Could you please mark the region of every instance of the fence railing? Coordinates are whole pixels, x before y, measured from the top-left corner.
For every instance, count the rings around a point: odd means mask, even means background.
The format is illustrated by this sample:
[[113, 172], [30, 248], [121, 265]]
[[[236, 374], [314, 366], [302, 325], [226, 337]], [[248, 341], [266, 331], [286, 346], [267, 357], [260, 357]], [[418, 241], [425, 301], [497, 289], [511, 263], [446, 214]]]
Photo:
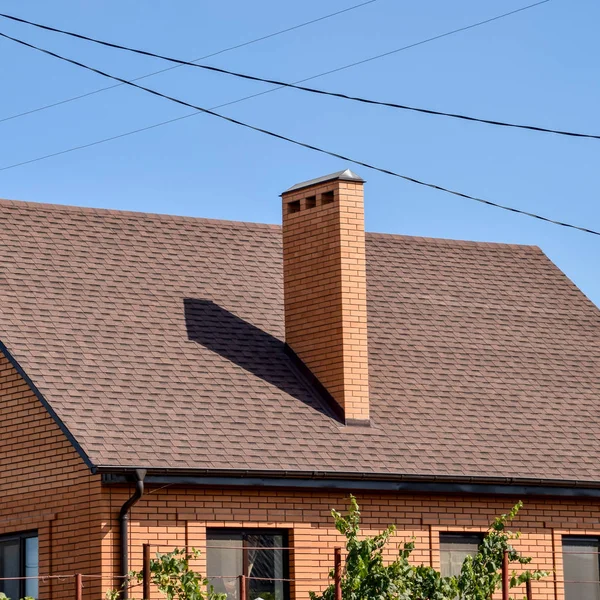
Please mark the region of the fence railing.
[[[326, 574], [316, 577], [267, 577], [243, 574], [221, 575], [209, 576], [210, 580], [227, 580], [235, 583], [237, 600], [248, 600], [249, 584], [253, 581], [281, 582], [298, 584], [312, 583], [324, 585], [334, 585], [335, 600], [342, 600], [342, 578], [343, 574], [342, 547], [331, 548], [267, 547], [263, 546], [259, 547], [240, 546], [239, 549], [268, 551], [290, 551], [290, 558], [298, 559], [297, 555], [314, 557], [319, 556], [321, 564], [320, 568], [326, 570]], [[37, 580], [41, 583], [60, 582], [67, 591], [70, 587], [72, 592], [66, 591], [67, 595], [75, 600], [83, 600], [85, 588], [89, 590], [90, 583], [98, 581], [107, 581], [106, 588], [114, 586], [115, 582], [124, 579], [131, 590], [141, 588], [143, 598], [148, 600], [152, 595], [151, 560], [151, 549], [159, 547], [149, 544], [143, 544], [142, 555], [142, 581], [134, 583], [121, 576], [101, 574], [78, 573], [16, 577], [0, 577], [0, 591], [2, 582]], [[508, 552], [505, 551], [502, 564], [501, 577], [502, 584], [501, 588], [502, 600], [508, 600], [510, 591], [510, 568]], [[576, 584], [596, 586], [600, 589], [600, 579], [578, 580], [560, 577], [555, 570], [549, 578], [549, 582], [555, 585]], [[526, 600], [533, 600], [532, 581], [525, 581]], [[600, 555], [599, 552], [581, 551], [570, 554], [593, 555]], [[329, 569], [333, 562], [333, 583], [329, 577]], [[569, 552], [553, 551], [552, 555], [565, 555]], [[542, 593], [544, 598], [549, 596], [547, 588]], [[231, 546], [223, 546], [222, 549], [238, 549]], [[327, 552], [329, 560], [323, 558]], [[104, 589], [98, 599], [103, 598]], [[220, 546], [209, 546], [214, 549]], [[324, 565], [328, 562], [329, 568]]]

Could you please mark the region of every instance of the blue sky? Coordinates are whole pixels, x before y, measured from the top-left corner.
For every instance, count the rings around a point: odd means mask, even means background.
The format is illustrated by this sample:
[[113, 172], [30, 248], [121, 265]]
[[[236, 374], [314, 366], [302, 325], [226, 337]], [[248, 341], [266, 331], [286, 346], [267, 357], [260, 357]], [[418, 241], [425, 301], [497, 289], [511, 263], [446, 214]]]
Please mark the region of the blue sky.
[[[596, 304], [600, 304], [600, 238], [535, 221], [430, 190], [265, 137], [203, 114], [104, 144], [0, 172], [0, 197], [25, 200], [273, 223], [280, 222], [279, 193], [293, 183], [349, 167], [366, 179], [366, 224], [369, 231], [538, 245]], [[417, 178], [591, 228], [600, 229], [598, 186], [600, 143], [461, 122], [282, 90], [221, 109], [224, 114]], [[310, 82], [315, 87], [429, 108], [549, 127], [600, 134], [599, 36], [600, 2], [552, 0], [546, 4], [498, 21]], [[305, 0], [301, 2], [223, 0], [219, 2], [105, 0], [98, 2], [83, 1], [3, 0], [2, 11], [82, 33], [191, 60], [229, 46], [356, 4], [359, 0]], [[464, 0], [379, 1], [287, 34], [208, 59], [206, 63], [272, 78], [294, 81], [524, 6], [531, 2]], [[125, 86], [0, 124], [0, 168], [187, 114], [191, 111]], [[103, 78], [2, 40], [0, 119], [109, 85]], [[169, 66], [159, 60], [130, 55], [1, 20], [0, 30], [129, 79]], [[270, 86], [183, 67], [140, 82], [207, 108], [264, 90]]]

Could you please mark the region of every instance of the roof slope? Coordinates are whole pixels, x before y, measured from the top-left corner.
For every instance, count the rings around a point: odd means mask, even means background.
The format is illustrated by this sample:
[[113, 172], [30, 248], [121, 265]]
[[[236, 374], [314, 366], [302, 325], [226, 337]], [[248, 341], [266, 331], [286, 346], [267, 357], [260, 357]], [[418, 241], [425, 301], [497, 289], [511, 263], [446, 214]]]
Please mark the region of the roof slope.
[[537, 248], [372, 234], [367, 234], [369, 339], [372, 428], [344, 427], [335, 420], [293, 368], [283, 349], [281, 234], [277, 226], [261, 225], [0, 201], [0, 337], [96, 465], [186, 468], [353, 472], [453, 476], [491, 476], [600, 481], [600, 312]]

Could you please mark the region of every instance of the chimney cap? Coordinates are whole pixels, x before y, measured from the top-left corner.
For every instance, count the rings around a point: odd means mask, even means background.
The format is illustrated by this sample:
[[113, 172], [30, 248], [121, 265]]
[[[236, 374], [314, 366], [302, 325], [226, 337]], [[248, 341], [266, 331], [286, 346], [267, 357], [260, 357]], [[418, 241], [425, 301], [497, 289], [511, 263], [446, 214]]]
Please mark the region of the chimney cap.
[[314, 185], [330, 181], [337, 180], [352, 181], [360, 183], [364, 183], [366, 181], [349, 169], [341, 171], [296, 184], [283, 192], [284, 194]]

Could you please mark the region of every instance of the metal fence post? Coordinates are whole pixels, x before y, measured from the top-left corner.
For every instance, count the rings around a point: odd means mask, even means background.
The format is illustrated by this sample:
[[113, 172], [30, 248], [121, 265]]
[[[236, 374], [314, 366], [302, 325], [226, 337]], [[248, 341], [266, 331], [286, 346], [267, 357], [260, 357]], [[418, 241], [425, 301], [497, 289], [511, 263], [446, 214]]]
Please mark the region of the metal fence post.
[[75, 600], [82, 600], [83, 596], [83, 592], [82, 575], [78, 572], [75, 576]]
[[508, 551], [504, 550], [502, 566], [502, 600], [509, 600], [509, 568]]
[[242, 575], [239, 576], [239, 596], [240, 600], [247, 600], [247, 585], [246, 576], [242, 574]]
[[335, 600], [342, 600], [341, 575], [342, 568], [341, 567], [341, 547], [334, 547], [334, 574], [335, 596]]
[[143, 546], [143, 567], [142, 571], [143, 579], [143, 599], [146, 600], [150, 599], [150, 544], [146, 543]]

